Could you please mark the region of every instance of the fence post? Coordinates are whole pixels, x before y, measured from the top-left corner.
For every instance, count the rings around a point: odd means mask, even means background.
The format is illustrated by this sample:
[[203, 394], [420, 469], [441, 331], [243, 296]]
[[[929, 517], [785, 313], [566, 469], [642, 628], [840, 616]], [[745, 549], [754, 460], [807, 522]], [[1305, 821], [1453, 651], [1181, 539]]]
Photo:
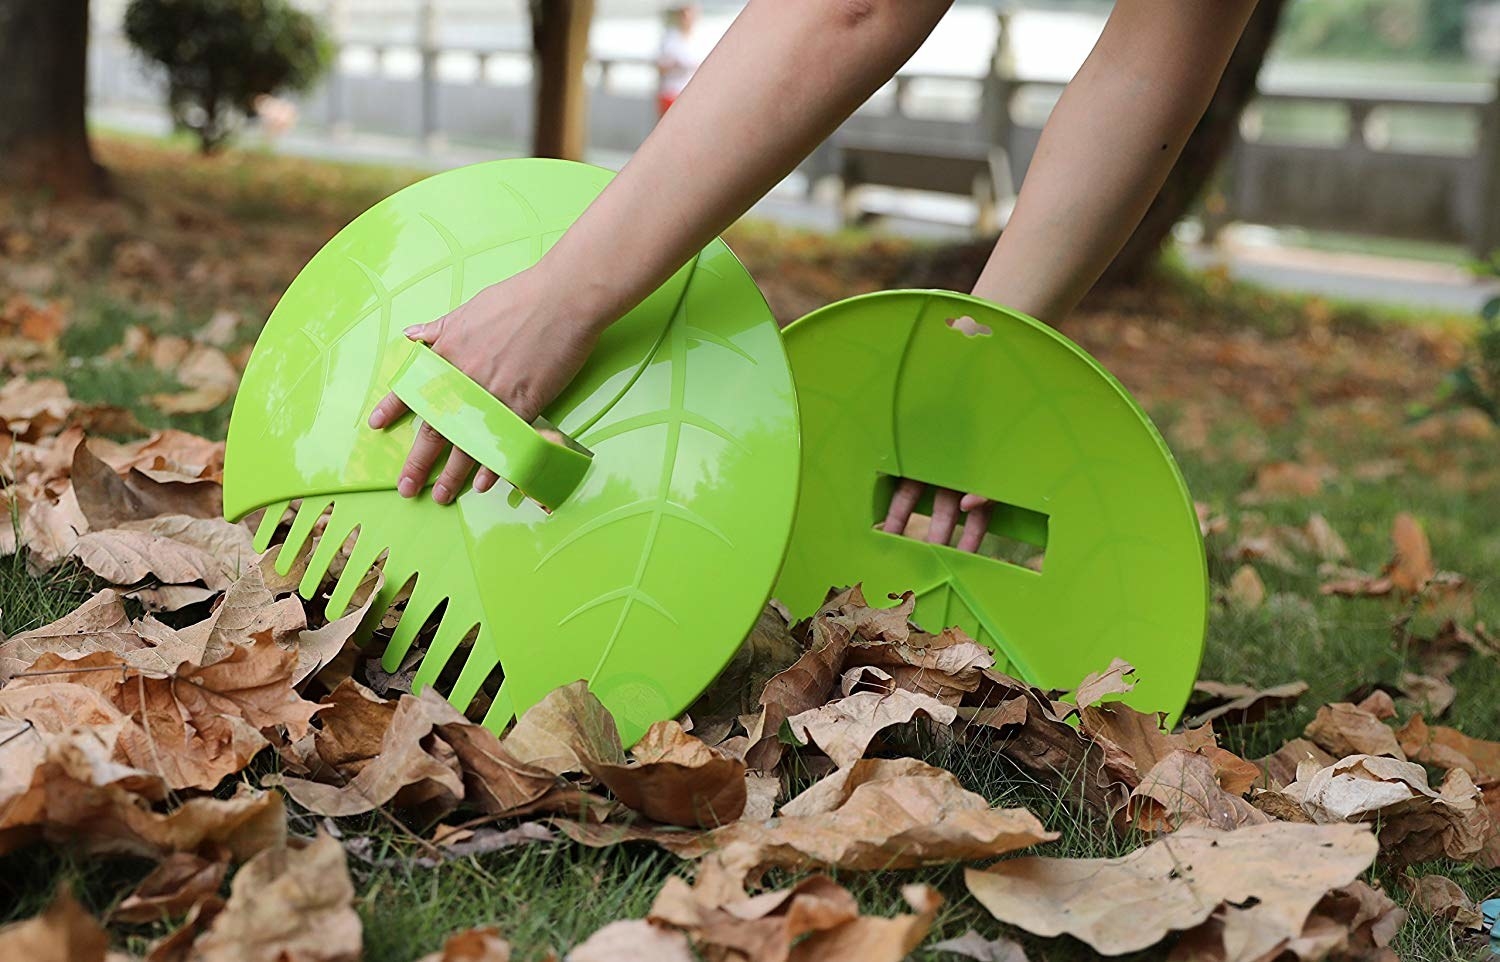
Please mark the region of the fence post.
[[1480, 136], [1476, 161], [1479, 165], [1478, 190], [1479, 221], [1476, 226], [1472, 252], [1481, 260], [1486, 259], [1494, 252], [1500, 249], [1500, 77], [1497, 76], [1489, 103], [1483, 108]]
[[437, 75], [437, 62], [440, 51], [438, 0], [421, 0], [419, 11], [419, 38], [421, 62], [421, 76], [420, 133], [423, 149], [432, 149], [441, 145], [439, 118], [439, 83]]
[[1011, 104], [1016, 87], [1017, 75], [1011, 29], [1013, 5], [1004, 1], [997, 9], [997, 36], [989, 71], [984, 82], [981, 95], [981, 119], [991, 147], [992, 204], [1007, 201], [1015, 197], [1017, 177], [1012, 168], [1014, 126]]
[[350, 130], [345, 101], [345, 89], [341, 69], [341, 55], [347, 31], [347, 12], [345, 0], [325, 0], [325, 17], [332, 48], [328, 75], [325, 87], [325, 121], [332, 135], [339, 137], [346, 136]]

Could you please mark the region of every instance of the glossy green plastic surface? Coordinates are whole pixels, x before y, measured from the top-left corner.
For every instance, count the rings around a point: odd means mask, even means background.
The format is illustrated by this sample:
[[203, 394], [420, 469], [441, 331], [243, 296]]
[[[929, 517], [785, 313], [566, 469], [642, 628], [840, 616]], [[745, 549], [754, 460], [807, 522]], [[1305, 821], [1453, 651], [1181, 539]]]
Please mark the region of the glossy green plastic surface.
[[465, 374], [427, 346], [418, 342], [391, 381], [390, 388], [419, 418], [433, 425], [443, 436], [500, 477], [549, 510], [556, 508], [577, 489], [590, 465], [591, 456], [556, 441], [549, 440]]
[[[918, 592], [917, 621], [930, 631], [957, 624], [995, 650], [1003, 668], [1043, 687], [1070, 687], [1119, 656], [1138, 666], [1139, 685], [1125, 700], [1139, 709], [1181, 713], [1201, 661], [1208, 596], [1205, 559], [1194, 506], [1168, 449], [1149, 420], [1120, 384], [1075, 344], [1038, 321], [972, 297], [939, 291], [892, 291], [855, 297], [813, 312], [784, 331], [799, 397], [806, 461], [794, 534], [776, 593], [798, 617], [813, 612], [830, 586], [862, 581], [872, 602], [909, 588]], [[901, 476], [996, 499], [990, 533], [1014, 544], [1008, 556], [1020, 563], [1041, 555], [1041, 570], [879, 531], [894, 483]], [[947, 322], [965, 316], [991, 331], [970, 336]]]
[[[384, 552], [384, 580], [371, 620], [415, 577], [410, 599], [384, 657], [387, 668], [397, 668], [428, 616], [443, 604], [442, 619], [415, 676], [419, 686], [443, 679], [451, 701], [466, 706], [496, 668], [505, 678], [485, 721], [496, 729], [558, 685], [586, 677], [628, 740], [685, 707], [729, 660], [767, 599], [788, 542], [796, 499], [800, 453], [795, 398], [785, 353], [769, 310], [746, 271], [718, 240], [605, 333], [589, 363], [544, 417], [592, 454], [580, 478], [563, 455], [562, 484], [544, 479], [539, 493], [558, 502], [550, 513], [505, 484], [483, 494], [467, 489], [450, 505], [399, 497], [393, 487], [417, 426], [413, 418], [381, 433], [366, 427], [366, 416], [416, 349], [401, 335], [405, 326], [440, 316], [492, 283], [534, 264], [610, 179], [606, 170], [555, 161], [509, 159], [442, 173], [401, 191], [362, 214], [313, 258], [279, 302], [249, 361], [231, 420], [225, 468], [225, 511], [231, 519], [268, 507], [257, 541], [268, 544], [288, 503], [301, 502], [276, 564], [287, 571], [326, 509], [332, 508], [301, 585], [309, 598], [350, 533], [359, 533], [327, 605], [331, 615], [343, 613], [363, 576]], [[539, 459], [521, 450], [538, 436], [512, 414], [489, 456], [515, 462], [522, 485], [533, 485], [556, 464], [551, 451]], [[414, 392], [427, 383], [434, 416], [453, 409], [452, 379], [408, 369]]]

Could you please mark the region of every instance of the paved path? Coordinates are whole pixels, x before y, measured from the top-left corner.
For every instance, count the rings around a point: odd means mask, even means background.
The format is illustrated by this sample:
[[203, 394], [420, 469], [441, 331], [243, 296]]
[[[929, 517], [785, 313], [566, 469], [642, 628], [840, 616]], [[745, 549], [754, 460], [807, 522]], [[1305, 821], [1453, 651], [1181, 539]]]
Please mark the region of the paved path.
[[[1500, 297], [1500, 279], [1481, 281], [1462, 268], [1446, 264], [1371, 255], [1318, 251], [1266, 243], [1271, 233], [1260, 229], [1229, 230], [1218, 246], [1187, 245], [1183, 250], [1189, 263], [1199, 267], [1223, 266], [1231, 276], [1278, 290], [1461, 314], [1476, 313], [1491, 298]], [[279, 152], [312, 158], [395, 165], [437, 171], [510, 154], [491, 148], [450, 143], [427, 151], [411, 139], [364, 134], [334, 139], [317, 130], [295, 131], [274, 146]], [[875, 229], [931, 240], [969, 239], [972, 210], [967, 199], [931, 197], [870, 188], [869, 205], [884, 212]], [[840, 224], [836, 200], [826, 191], [808, 192], [804, 179], [795, 174], [754, 207], [751, 215], [786, 225], [824, 231], [838, 230]], [[105, 128], [157, 135], [169, 133], [165, 119], [158, 111], [110, 108], [91, 112], [91, 120]], [[588, 160], [617, 170], [629, 157], [620, 152], [594, 152]]]

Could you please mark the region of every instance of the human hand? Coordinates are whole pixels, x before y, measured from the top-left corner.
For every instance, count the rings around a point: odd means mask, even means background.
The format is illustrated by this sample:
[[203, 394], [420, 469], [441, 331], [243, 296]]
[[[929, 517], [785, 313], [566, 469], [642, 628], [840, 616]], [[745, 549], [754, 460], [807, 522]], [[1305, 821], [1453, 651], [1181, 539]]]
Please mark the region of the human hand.
[[[976, 552], [988, 527], [994, 502], [977, 494], [964, 494], [950, 489], [938, 487], [934, 489], [932, 516], [924, 540], [936, 544], [949, 545], [960, 513], [965, 515], [962, 531], [956, 546], [961, 551]], [[927, 486], [921, 482], [908, 479], [900, 479], [894, 491], [882, 529], [887, 533], [900, 535], [904, 533]]]
[[[588, 359], [603, 327], [585, 314], [578, 314], [558, 297], [555, 287], [545, 284], [533, 268], [486, 288], [442, 318], [405, 329], [406, 337], [425, 343], [479, 384], [529, 424], [559, 395]], [[450, 442], [424, 421], [419, 428], [396, 487], [402, 497], [419, 496], [440, 456], [451, 449]], [[467, 453], [453, 447], [433, 485], [432, 496], [439, 503], [450, 503], [461, 491], [477, 464]], [[368, 424], [381, 430], [396, 422], [409, 408], [392, 392], [371, 411]], [[475, 479], [474, 489], [487, 492], [499, 479], [490, 469], [481, 467]]]

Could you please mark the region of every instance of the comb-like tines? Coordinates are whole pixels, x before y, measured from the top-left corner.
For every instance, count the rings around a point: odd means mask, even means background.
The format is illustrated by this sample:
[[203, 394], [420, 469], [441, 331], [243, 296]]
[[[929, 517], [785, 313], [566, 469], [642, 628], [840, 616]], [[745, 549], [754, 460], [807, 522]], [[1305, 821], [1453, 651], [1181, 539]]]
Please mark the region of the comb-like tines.
[[[384, 577], [354, 638], [358, 644], [366, 642], [404, 587], [410, 586], [409, 598], [382, 657], [382, 667], [391, 673], [399, 669], [422, 629], [441, 608], [433, 636], [411, 683], [414, 694], [436, 682], [469, 635], [477, 631], [447, 699], [463, 711], [500, 663], [480, 599], [480, 588], [463, 556], [463, 539], [454, 509], [425, 499], [404, 500], [393, 506], [389, 491], [346, 492], [334, 497], [307, 498], [298, 503], [288, 534], [277, 550], [274, 569], [283, 576], [290, 574], [321, 519], [327, 517], [297, 589], [309, 602], [315, 598], [341, 548], [348, 544], [348, 557], [324, 606], [329, 621], [344, 616], [361, 584], [378, 563]], [[255, 548], [262, 552], [270, 548], [290, 502], [270, 505], [255, 535]], [[498, 731], [514, 716], [503, 683], [483, 722]], [[386, 523], [393, 513], [403, 515], [400, 523]], [[414, 524], [411, 513], [423, 516]]]

